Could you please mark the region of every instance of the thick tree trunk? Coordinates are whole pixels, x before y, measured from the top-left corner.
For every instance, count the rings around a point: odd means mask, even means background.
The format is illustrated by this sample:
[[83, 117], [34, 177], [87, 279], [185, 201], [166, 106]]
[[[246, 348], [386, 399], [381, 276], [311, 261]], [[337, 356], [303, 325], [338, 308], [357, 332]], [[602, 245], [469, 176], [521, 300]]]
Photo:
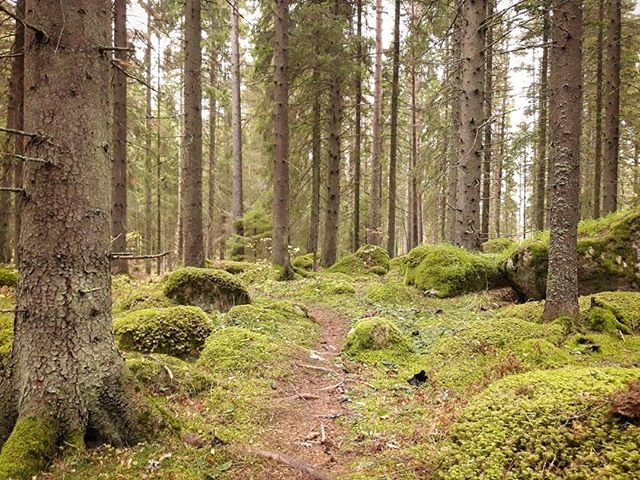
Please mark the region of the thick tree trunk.
[[217, 53], [212, 45], [209, 52], [210, 60], [209, 70], [210, 76], [209, 101], [209, 119], [208, 117], [209, 129], [208, 170], [208, 192], [207, 215], [207, 255], [210, 259], [215, 257], [215, 206], [216, 184], [216, 128], [217, 116], [216, 112], [217, 106], [216, 90], [217, 86], [217, 76], [218, 66]]
[[620, 109], [620, 80], [621, 0], [607, 0], [607, 36], [606, 43], [607, 61], [604, 66], [604, 92], [606, 100], [604, 110], [603, 194], [602, 213], [606, 215], [617, 210], [618, 202], [619, 139]]
[[[147, 23], [147, 43], [144, 60], [145, 64], [145, 75], [147, 84], [146, 91], [145, 115], [146, 119], [145, 145], [144, 198], [144, 242], [146, 255], [153, 253], [153, 235], [152, 230], [153, 218], [152, 206], [153, 202], [152, 193], [152, 127], [153, 123], [152, 118], [153, 114], [152, 109], [151, 80], [152, 82], [151, 67], [151, 16], [148, 12]], [[151, 274], [152, 264], [150, 260], [145, 260], [145, 271], [147, 275]]]
[[543, 48], [540, 71], [539, 111], [538, 124], [538, 153], [535, 165], [536, 170], [535, 173], [534, 224], [534, 230], [539, 231], [544, 230], [544, 226], [546, 214], [545, 205], [546, 192], [547, 140], [547, 126], [548, 120], [547, 115], [548, 93], [548, 49], [550, 22], [548, 6], [545, 2], [543, 16], [543, 37], [542, 35]]
[[580, 147], [582, 91], [581, 45], [582, 41], [582, 3], [574, 0], [552, 0], [553, 13], [551, 62], [549, 83], [551, 98], [550, 107], [551, 129], [551, 143], [553, 147], [553, 178], [550, 221], [551, 234], [547, 283], [547, 298], [544, 310], [544, 318], [550, 319], [565, 315], [576, 317], [579, 313], [578, 300], [577, 236], [579, 215]]
[[367, 240], [369, 244], [379, 245], [381, 242], [382, 227], [381, 222], [381, 149], [382, 137], [381, 139], [382, 121], [382, 17], [383, 13], [382, 0], [376, 0], [376, 24], [375, 57], [374, 96], [372, 145], [371, 176], [369, 215], [369, 220]]
[[[157, 94], [156, 107], [157, 133], [156, 160], [156, 248], [158, 252], [163, 252], [162, 231], [162, 191], [163, 189], [161, 145], [162, 147], [161, 126], [161, 97]], [[161, 79], [161, 53], [158, 47], [157, 64], [157, 90], [160, 91]], [[156, 271], [157, 275], [161, 275], [163, 268], [163, 257], [158, 257], [156, 264]], [[158, 34], [158, 45], [160, 45], [160, 39]]]
[[313, 268], [317, 268], [319, 240], [320, 218], [320, 212], [321, 166], [321, 97], [322, 93], [320, 77], [320, 39], [316, 37], [316, 43], [314, 47], [315, 60], [314, 69], [312, 75], [312, 82], [314, 90], [314, 96], [312, 110], [312, 183], [309, 243], [308, 251], [314, 255]]
[[[492, 186], [491, 186], [493, 205], [491, 208], [491, 215], [493, 218], [493, 232], [496, 237], [500, 237], [501, 233], [502, 197], [502, 185], [503, 163], [506, 150], [507, 104], [506, 87], [502, 99], [500, 124], [498, 140], [499, 147], [497, 156], [494, 160], [492, 167]], [[507, 77], [508, 73], [508, 65], [505, 65], [504, 74], [504, 87], [508, 85]]]
[[394, 258], [396, 251], [396, 212], [397, 190], [397, 165], [398, 121], [399, 81], [400, 51], [400, 8], [401, 4], [400, 0], [395, 0], [394, 33], [392, 78], [390, 136], [389, 177], [389, 186], [387, 236], [387, 250], [390, 256]]
[[187, 0], [185, 8], [185, 91], [184, 177], [182, 211], [184, 243], [184, 262], [186, 266], [203, 267], [205, 258], [204, 251], [202, 207], [202, 124], [201, 107], [202, 97], [201, 74], [202, 65], [201, 42], [201, 15], [200, 0]]
[[[139, 413], [122, 359], [114, 342], [111, 319], [110, 232], [111, 103], [109, 99], [110, 57], [98, 48], [111, 44], [111, 2], [104, 0], [91, 2], [68, 0], [57, 2], [30, 0], [26, 9], [26, 23], [40, 27], [57, 41], [48, 42], [39, 34], [28, 29], [25, 42], [32, 47], [25, 51], [25, 131], [40, 132], [26, 143], [26, 156], [48, 159], [51, 165], [29, 162], [24, 171], [25, 199], [23, 203], [17, 307], [13, 347], [0, 390], [0, 444], [4, 443], [0, 457], [0, 478], [29, 478], [46, 465], [57, 444], [70, 443], [81, 447], [84, 439], [122, 445], [140, 440]], [[24, 444], [28, 444], [31, 456], [25, 458]]]
[[[330, 101], [328, 135], [328, 163], [325, 218], [321, 263], [323, 267], [330, 267], [337, 259], [337, 255], [339, 232], [340, 190], [341, 129], [342, 125], [342, 97], [341, 88], [342, 78], [340, 66], [336, 65], [331, 79], [330, 92]], [[341, 0], [334, 0], [333, 17], [337, 20], [340, 16]], [[337, 39], [333, 39], [332, 49], [335, 55], [342, 43]]]
[[[230, 47], [231, 63], [231, 89], [232, 151], [232, 221], [234, 234], [241, 236], [245, 233], [241, 220], [244, 213], [243, 202], [243, 176], [242, 143], [242, 126], [240, 80], [239, 19], [239, 0], [231, 0], [230, 4], [231, 20], [231, 43]], [[234, 250], [233, 255], [241, 259], [244, 255], [244, 246], [237, 246]]]
[[595, 138], [594, 169], [593, 216], [598, 219], [601, 215], [602, 193], [602, 120], [603, 82], [603, 60], [604, 38], [604, 4], [605, 0], [599, 0], [598, 27], [598, 32], [596, 48], [597, 49], [596, 72], [596, 85], [595, 114]]
[[451, 42], [450, 59], [447, 67], [449, 80], [451, 85], [450, 106], [449, 149], [447, 172], [447, 202], [446, 225], [446, 239], [452, 243], [457, 243], [458, 239], [456, 235], [459, 212], [457, 205], [457, 193], [459, 158], [459, 139], [458, 135], [460, 127], [461, 83], [461, 20], [460, 3], [458, 2], [458, 8], [454, 25], [454, 31]]
[[[412, 39], [411, 48], [411, 65], [410, 69], [411, 81], [411, 151], [408, 175], [408, 207], [407, 252], [419, 244], [419, 215], [417, 167], [419, 154], [418, 147], [418, 119], [417, 96], [417, 76], [416, 67], [418, 59], [417, 58], [415, 44], [417, 40], [416, 21], [415, 2], [412, 0], [411, 5], [411, 35]], [[444, 217], [446, 209], [446, 207], [445, 211], [441, 212]]]
[[362, 90], [362, 69], [364, 65], [363, 52], [362, 23], [362, 0], [357, 0], [356, 4], [357, 14], [357, 44], [356, 51], [358, 66], [355, 75], [355, 140], [353, 157], [354, 161], [354, 171], [353, 212], [353, 243], [352, 248], [354, 252], [360, 247], [360, 201], [361, 179], [361, 156], [362, 134], [362, 101], [363, 97]]
[[275, 33], [274, 72], [274, 148], [273, 179], [274, 190], [273, 197], [273, 208], [272, 260], [273, 264], [283, 269], [282, 278], [289, 279], [293, 275], [288, 248], [289, 232], [289, 121], [288, 117], [289, 107], [288, 47], [289, 21], [289, 5], [288, 0], [276, 0], [276, 9], [274, 17]]
[[492, 153], [493, 146], [492, 141], [493, 89], [493, 44], [494, 0], [486, 0], [487, 11], [486, 44], [485, 51], [486, 59], [485, 82], [485, 115], [484, 140], [482, 164], [482, 188], [481, 211], [481, 242], [489, 240], [489, 229], [490, 207], [491, 191], [490, 193], [491, 177]]
[[461, 46], [462, 62], [461, 66], [462, 90], [459, 137], [459, 160], [457, 202], [460, 213], [457, 225], [457, 235], [460, 245], [471, 250], [478, 250], [480, 246], [480, 224], [479, 219], [482, 142], [481, 131], [483, 122], [484, 86], [484, 76], [485, 66], [484, 53], [485, 37], [484, 22], [486, 15], [486, 0], [477, 0], [473, 2], [467, 1], [462, 4], [462, 42]]
[[[126, 252], [127, 246], [127, 94], [127, 78], [125, 74], [128, 58], [127, 51], [117, 49], [114, 53], [113, 82], [113, 125], [112, 130], [114, 151], [112, 165], [112, 224], [111, 228], [112, 242], [112, 249], [117, 252]], [[114, 0], [114, 46], [119, 49], [127, 47], [127, 31], [126, 27], [127, 9], [127, 0]], [[128, 274], [128, 262], [124, 259], [113, 261], [111, 267], [114, 274], [123, 273]]]

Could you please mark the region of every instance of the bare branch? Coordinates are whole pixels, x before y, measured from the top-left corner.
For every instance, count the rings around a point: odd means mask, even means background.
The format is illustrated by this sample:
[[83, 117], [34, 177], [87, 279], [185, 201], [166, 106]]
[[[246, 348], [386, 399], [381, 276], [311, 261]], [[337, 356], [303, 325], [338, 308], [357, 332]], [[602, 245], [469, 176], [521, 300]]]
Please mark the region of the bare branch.
[[135, 53], [135, 49], [133, 48], [128, 47], [108, 46], [110, 47], [104, 46], [100, 46], [99, 45], [98, 50], [102, 53], [106, 51], [119, 51]]
[[131, 74], [126, 70], [119, 65], [117, 61], [113, 60], [112, 61], [112, 65], [123, 73], [124, 73], [125, 76], [138, 82], [144, 86], [159, 94], [161, 94], [161, 92], [153, 87], [143, 80], [136, 76]]
[[139, 260], [142, 259], [151, 259], [160, 258], [168, 255], [174, 252], [170, 251], [160, 253], [156, 254], [142, 255], [136, 255], [131, 253], [123, 252], [114, 253], [110, 254], [110, 258], [113, 259]]
[[5, 152], [0, 152], [0, 156], [11, 157], [19, 159], [19, 160], [36, 162], [41, 163], [48, 164], [52, 164], [54, 163], [50, 161], [45, 159], [25, 156], [20, 154]]
[[0, 192], [8, 192], [24, 194], [25, 192], [26, 191], [22, 188], [10, 187], [0, 187]]
[[42, 43], [46, 43], [49, 41], [49, 37], [47, 33], [42, 29], [36, 26], [29, 23], [24, 19], [19, 17], [13, 12], [8, 9], [2, 4], [0, 2], [0, 10], [18, 22], [22, 23], [25, 27], [30, 29], [36, 32], [38, 40]]

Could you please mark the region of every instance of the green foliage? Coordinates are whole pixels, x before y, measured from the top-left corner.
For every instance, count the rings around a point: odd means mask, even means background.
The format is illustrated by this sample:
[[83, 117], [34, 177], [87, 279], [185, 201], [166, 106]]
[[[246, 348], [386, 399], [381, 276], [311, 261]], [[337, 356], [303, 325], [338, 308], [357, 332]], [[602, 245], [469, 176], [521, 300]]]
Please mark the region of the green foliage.
[[313, 270], [313, 265], [314, 253], [307, 253], [307, 254], [294, 257], [292, 261], [292, 266], [298, 269], [309, 271]]
[[364, 245], [353, 254], [342, 257], [332, 266], [327, 269], [327, 272], [334, 273], [342, 273], [354, 276], [371, 274], [382, 275], [386, 274], [389, 270], [390, 258], [386, 250], [381, 247], [373, 245]]
[[640, 369], [604, 368], [566, 368], [561, 370], [537, 371], [508, 377], [493, 384], [465, 409], [453, 428], [451, 436], [441, 451], [442, 465], [436, 477], [443, 480], [482, 479], [580, 479], [603, 478], [621, 480], [631, 478], [640, 468], [640, 427], [610, 416], [609, 395], [640, 375]]
[[402, 351], [409, 351], [409, 341], [394, 322], [385, 318], [379, 317], [373, 317], [358, 321], [354, 327], [349, 331], [344, 349], [347, 354], [356, 355], [364, 351], [375, 350], [394, 349]]
[[235, 305], [251, 303], [249, 294], [244, 284], [232, 274], [222, 270], [189, 267], [178, 269], [167, 275], [164, 281], [164, 294], [169, 298], [182, 305], [195, 305], [208, 312], [215, 311], [226, 311]]
[[127, 314], [114, 321], [114, 331], [120, 348], [145, 353], [162, 353], [181, 358], [187, 358], [196, 357], [202, 348], [213, 327], [212, 322], [200, 308], [188, 306], [178, 306], [166, 308], [138, 310]]
[[501, 237], [493, 239], [487, 241], [482, 244], [482, 250], [484, 253], [495, 254], [503, 253], [505, 251], [513, 247], [515, 243], [514, 239]]
[[407, 254], [405, 277], [406, 285], [413, 285], [421, 290], [428, 291], [441, 298], [450, 297], [464, 293], [482, 290], [498, 283], [498, 273], [496, 257], [470, 252], [462, 248], [446, 244], [438, 244], [436, 245], [423, 245], [415, 248]]
[[[266, 208], [263, 202], [259, 201], [252, 205], [236, 223], [240, 224], [243, 229], [243, 235], [233, 235], [230, 240], [229, 245], [231, 249], [233, 260], [244, 260], [250, 258], [249, 255], [252, 251], [254, 259], [265, 259], [269, 257], [269, 249], [271, 241], [272, 227], [272, 220], [270, 211]], [[244, 249], [244, 255], [241, 256], [236, 253], [241, 249]]]
[[55, 453], [57, 437], [57, 422], [43, 416], [30, 415], [19, 418], [11, 435], [3, 447], [0, 454], [0, 478], [10, 480], [28, 480], [45, 468], [49, 461]]
[[18, 282], [18, 274], [12, 267], [0, 265], [0, 287], [16, 287]]

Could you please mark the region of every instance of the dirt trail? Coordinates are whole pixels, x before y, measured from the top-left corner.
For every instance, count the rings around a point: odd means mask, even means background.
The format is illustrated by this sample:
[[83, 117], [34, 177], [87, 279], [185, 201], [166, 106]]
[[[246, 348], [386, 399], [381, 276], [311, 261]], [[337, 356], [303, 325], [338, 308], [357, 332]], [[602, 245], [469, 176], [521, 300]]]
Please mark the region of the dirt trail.
[[[344, 371], [338, 357], [348, 329], [346, 319], [334, 311], [324, 307], [309, 307], [309, 314], [321, 327], [320, 338], [310, 353], [291, 362], [291, 376], [277, 385], [273, 396], [274, 400], [271, 422], [264, 439], [259, 442], [264, 449], [298, 459], [311, 465], [331, 479], [340, 479], [351, 459], [343, 450], [344, 432], [336, 420], [349, 414], [346, 395], [349, 385], [355, 378]], [[287, 479], [305, 480], [317, 478], [273, 460], [263, 460], [264, 470], [257, 478], [266, 480]]]

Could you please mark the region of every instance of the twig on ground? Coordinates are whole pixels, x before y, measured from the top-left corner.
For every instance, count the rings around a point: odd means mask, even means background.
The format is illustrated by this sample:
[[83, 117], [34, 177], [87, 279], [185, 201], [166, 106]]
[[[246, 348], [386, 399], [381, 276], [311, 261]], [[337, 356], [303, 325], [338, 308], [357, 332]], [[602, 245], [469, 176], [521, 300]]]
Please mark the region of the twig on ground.
[[317, 469], [316, 467], [301, 460], [287, 455], [276, 452], [265, 450], [249, 450], [248, 453], [256, 456], [275, 461], [279, 463], [290, 467], [298, 471], [308, 475], [315, 480], [335, 480], [331, 476]]
[[332, 373], [333, 374], [338, 375], [338, 372], [328, 368], [313, 365], [303, 364], [296, 364], [298, 367], [321, 371], [328, 373]]

